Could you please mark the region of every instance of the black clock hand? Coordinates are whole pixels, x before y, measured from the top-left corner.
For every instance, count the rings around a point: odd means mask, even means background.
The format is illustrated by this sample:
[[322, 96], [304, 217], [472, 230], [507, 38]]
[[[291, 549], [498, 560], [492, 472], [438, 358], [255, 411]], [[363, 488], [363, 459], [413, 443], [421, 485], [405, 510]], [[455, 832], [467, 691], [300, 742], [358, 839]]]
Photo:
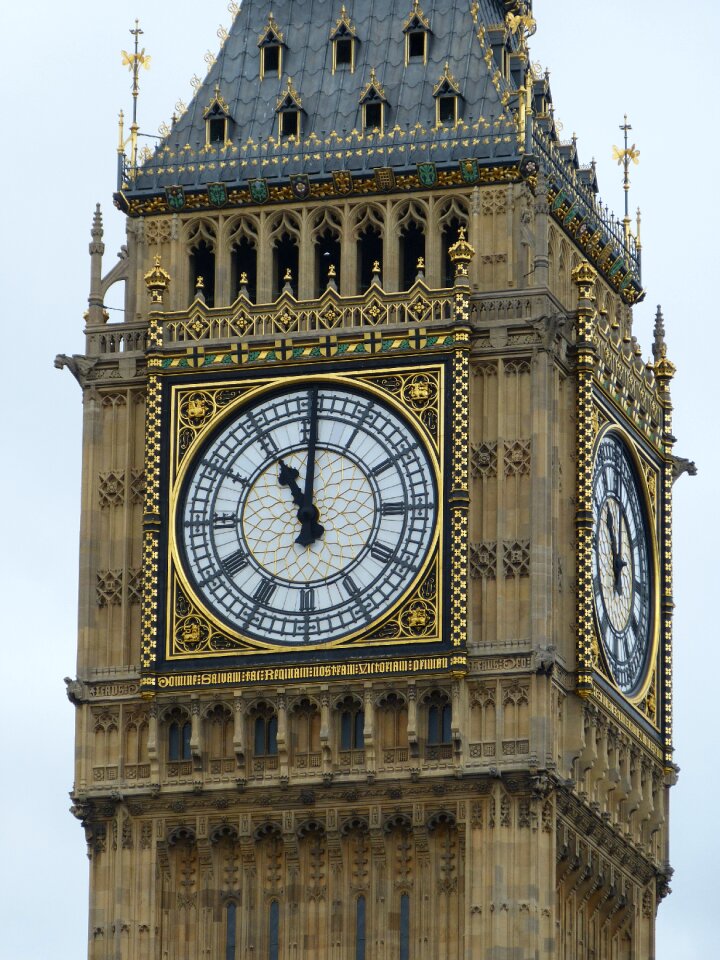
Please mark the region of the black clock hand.
[[616, 545], [616, 536], [614, 526], [614, 519], [608, 502], [606, 518], [606, 522], [610, 538], [614, 579], [614, 587], [615, 591], [618, 595], [622, 595], [622, 585], [620, 575], [623, 568], [626, 564], [619, 557], [619, 537]]
[[304, 498], [297, 515], [302, 524], [302, 529], [295, 541], [302, 546], [309, 546], [322, 536], [325, 529], [317, 522], [319, 515], [317, 507], [313, 504], [316, 449], [318, 428], [318, 389], [315, 385], [310, 391], [309, 398], [309, 412], [310, 424]]
[[627, 562], [622, 559], [622, 515], [619, 507], [618, 512], [618, 520], [617, 541], [615, 566], [616, 586], [616, 591], [622, 596], [622, 581], [621, 577], [623, 568], [627, 566]]
[[292, 494], [293, 500], [298, 507], [302, 507], [304, 500], [304, 495], [297, 483], [300, 472], [296, 469], [287, 465], [283, 460], [280, 460], [280, 470], [278, 476], [278, 482], [289, 487]]

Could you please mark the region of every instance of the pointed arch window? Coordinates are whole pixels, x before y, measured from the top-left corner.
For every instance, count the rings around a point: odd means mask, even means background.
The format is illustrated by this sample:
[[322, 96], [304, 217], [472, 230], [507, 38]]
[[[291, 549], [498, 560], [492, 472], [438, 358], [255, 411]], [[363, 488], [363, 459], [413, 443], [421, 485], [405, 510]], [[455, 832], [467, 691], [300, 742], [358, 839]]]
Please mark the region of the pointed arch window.
[[341, 9], [341, 15], [330, 35], [333, 56], [332, 67], [333, 75], [339, 70], [347, 69], [353, 74], [355, 69], [357, 37], [355, 28], [348, 15], [345, 5]]
[[208, 105], [203, 114], [206, 127], [206, 146], [223, 146], [229, 142], [230, 126], [231, 119], [228, 105], [220, 93], [220, 87], [216, 84], [213, 98]]
[[457, 124], [459, 117], [459, 106], [461, 98], [459, 86], [449, 69], [449, 64], [446, 60], [443, 73], [432, 91], [436, 106], [436, 125], [451, 124]]
[[404, 25], [403, 31], [405, 35], [405, 65], [416, 62], [428, 63], [429, 37], [431, 33], [430, 24], [428, 19], [420, 8], [419, 0], [414, 0], [411, 12]]
[[268, 956], [269, 960], [279, 960], [279, 944], [280, 910], [279, 901], [274, 900], [270, 903], [268, 923]]
[[360, 750], [364, 749], [364, 710], [360, 702], [352, 697], [347, 697], [340, 705], [340, 747], [341, 751]]
[[170, 761], [191, 760], [191, 725], [189, 721], [183, 721], [179, 719], [174, 719], [170, 724], [168, 730], [168, 758]]
[[366, 960], [366, 900], [365, 896], [361, 895], [357, 898], [356, 905], [356, 924], [355, 947], [355, 960]]
[[359, 100], [362, 110], [362, 122], [363, 132], [369, 133], [378, 130], [381, 134], [384, 130], [386, 121], [386, 111], [388, 104], [382, 84], [378, 80], [374, 67], [370, 75], [370, 79], [363, 91]]
[[280, 139], [299, 138], [302, 130], [302, 116], [304, 112], [302, 106], [302, 100], [298, 92], [293, 85], [292, 78], [288, 78], [287, 84], [283, 92], [277, 101], [276, 112], [279, 122], [278, 130]]
[[399, 960], [409, 960], [410, 954], [410, 899], [408, 893], [402, 893], [400, 900], [400, 945]]
[[226, 912], [225, 960], [236, 960], [237, 952], [237, 905], [233, 900], [227, 903]]
[[283, 35], [272, 13], [270, 13], [266, 27], [259, 35], [258, 44], [260, 51], [260, 80], [270, 76], [281, 78], [283, 68], [283, 54], [286, 47]]
[[270, 715], [259, 715], [255, 717], [254, 738], [254, 753], [256, 757], [265, 756], [276, 756], [278, 751], [277, 742], [277, 717], [274, 713]]

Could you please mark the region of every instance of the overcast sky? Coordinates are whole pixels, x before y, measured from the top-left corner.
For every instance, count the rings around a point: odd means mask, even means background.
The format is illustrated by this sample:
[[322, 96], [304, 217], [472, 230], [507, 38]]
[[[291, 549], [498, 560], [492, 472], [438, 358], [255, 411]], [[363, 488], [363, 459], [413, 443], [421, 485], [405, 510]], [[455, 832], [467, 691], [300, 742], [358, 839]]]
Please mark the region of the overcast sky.
[[[41, 0], [5, 4], [0, 35], [3, 109], [1, 266], [5, 452], [0, 480], [3, 505], [1, 561], [5, 611], [2, 639], [7, 667], [1, 726], [4, 788], [0, 797], [2, 930], [0, 954], [10, 960], [81, 960], [86, 952], [87, 862], [81, 828], [68, 812], [73, 760], [73, 709], [65, 698], [63, 676], [74, 675], [75, 651], [81, 408], [79, 388], [68, 372], [53, 369], [54, 354], [80, 352], [89, 275], [89, 230], [95, 202], [104, 205], [108, 270], [123, 239], [123, 217], [111, 206], [116, 172], [117, 111], [131, 109], [129, 74], [120, 63], [120, 49], [130, 49], [129, 29], [139, 16], [153, 67], [141, 77], [140, 125], [151, 134], [170, 117], [177, 99], [191, 99], [190, 77], [204, 74], [206, 50], [218, 50], [217, 26], [231, 24], [225, 0], [118, 0]], [[659, 909], [657, 960], [705, 960], [717, 954], [717, 920], [710, 908], [719, 851], [715, 813], [719, 782], [716, 740], [718, 697], [711, 683], [718, 639], [718, 425], [708, 383], [717, 376], [718, 333], [716, 240], [718, 139], [714, 48], [720, 27], [720, 3], [708, 0], [682, 5], [665, 0], [535, 0], [539, 31], [532, 41], [532, 59], [550, 69], [554, 103], [567, 137], [577, 132], [582, 163], [596, 157], [602, 197], [622, 215], [622, 173], [610, 157], [626, 112], [642, 157], [632, 173], [631, 203], [642, 207], [645, 303], [636, 308], [636, 332], [647, 356], [656, 304], [664, 306], [670, 357], [679, 367], [673, 390], [677, 452], [698, 461], [699, 477], [682, 479], [675, 488], [675, 675], [676, 759], [683, 771], [672, 797], [673, 894]]]

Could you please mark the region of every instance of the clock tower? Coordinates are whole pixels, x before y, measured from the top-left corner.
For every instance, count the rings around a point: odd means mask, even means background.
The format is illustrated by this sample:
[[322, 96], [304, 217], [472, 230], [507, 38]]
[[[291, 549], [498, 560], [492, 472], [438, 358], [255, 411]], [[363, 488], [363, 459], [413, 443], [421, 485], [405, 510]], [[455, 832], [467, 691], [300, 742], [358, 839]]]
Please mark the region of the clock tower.
[[[136, 123], [120, 155], [115, 205], [127, 220], [127, 243], [115, 268], [104, 274], [102, 216], [93, 218], [85, 354], [57, 359], [77, 377], [85, 400], [77, 678], [67, 684], [77, 717], [74, 811], [84, 827], [90, 860], [89, 960], [462, 960], [476, 958], [646, 960], [654, 955], [655, 912], [669, 885], [667, 797], [673, 776], [671, 490], [674, 474], [670, 363], [659, 309], [650, 361], [633, 335], [633, 305], [643, 298], [639, 239], [599, 203], [594, 168], [557, 137], [549, 81], [529, 63], [532, 3], [511, 0], [312, 3], [307, 0], [244, 1], [205, 80], [153, 152], [138, 153]], [[125, 285], [125, 313], [111, 323], [103, 298], [118, 281]], [[127, 55], [136, 74], [143, 53]]]

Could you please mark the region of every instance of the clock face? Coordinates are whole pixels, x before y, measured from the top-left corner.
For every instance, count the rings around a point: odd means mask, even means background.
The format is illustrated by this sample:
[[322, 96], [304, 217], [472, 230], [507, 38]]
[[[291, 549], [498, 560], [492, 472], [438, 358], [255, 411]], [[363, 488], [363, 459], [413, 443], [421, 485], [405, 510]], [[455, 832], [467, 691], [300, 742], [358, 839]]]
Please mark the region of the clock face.
[[648, 522], [635, 472], [624, 443], [612, 433], [605, 436], [599, 445], [596, 459], [593, 484], [593, 582], [597, 623], [606, 658], [616, 684], [623, 693], [631, 694], [638, 689], [646, 673], [651, 646], [652, 614], [652, 575], [650, 565], [650, 542]]
[[266, 643], [295, 646], [335, 642], [373, 624], [399, 601], [419, 576], [437, 538], [438, 510], [435, 460], [424, 442], [399, 412], [369, 392], [311, 380], [307, 385], [264, 395], [227, 418], [189, 465], [182, 484], [176, 521], [176, 538], [185, 575], [194, 592], [221, 623], [240, 635]]

